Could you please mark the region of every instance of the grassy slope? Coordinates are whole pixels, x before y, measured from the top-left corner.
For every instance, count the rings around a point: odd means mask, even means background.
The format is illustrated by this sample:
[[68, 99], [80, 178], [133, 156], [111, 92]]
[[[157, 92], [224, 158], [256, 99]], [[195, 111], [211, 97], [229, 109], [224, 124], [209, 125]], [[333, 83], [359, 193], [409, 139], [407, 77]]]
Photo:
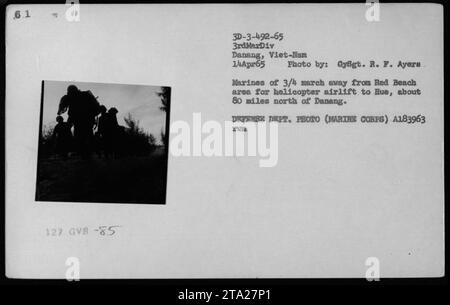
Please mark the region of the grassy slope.
[[117, 203], [146, 203], [165, 204], [166, 158], [163, 154], [156, 154], [147, 157], [126, 157], [118, 159], [102, 159], [94, 157], [90, 160], [82, 160], [78, 158], [70, 158], [66, 160], [56, 159], [41, 160], [39, 166], [36, 201], [94, 202]]

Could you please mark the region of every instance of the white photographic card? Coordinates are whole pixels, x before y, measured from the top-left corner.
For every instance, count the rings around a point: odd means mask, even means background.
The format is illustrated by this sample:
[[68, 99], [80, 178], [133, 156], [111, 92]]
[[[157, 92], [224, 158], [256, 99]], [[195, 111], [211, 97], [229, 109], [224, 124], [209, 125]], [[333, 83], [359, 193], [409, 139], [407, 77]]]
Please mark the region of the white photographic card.
[[444, 224], [443, 7], [437, 4], [135, 4], [131, 5], [80, 4], [64, 5], [9, 5], [6, 12], [6, 100], [5, 104], [6, 174], [6, 277], [27, 279], [198, 278], [376, 278], [440, 277], [444, 275]]

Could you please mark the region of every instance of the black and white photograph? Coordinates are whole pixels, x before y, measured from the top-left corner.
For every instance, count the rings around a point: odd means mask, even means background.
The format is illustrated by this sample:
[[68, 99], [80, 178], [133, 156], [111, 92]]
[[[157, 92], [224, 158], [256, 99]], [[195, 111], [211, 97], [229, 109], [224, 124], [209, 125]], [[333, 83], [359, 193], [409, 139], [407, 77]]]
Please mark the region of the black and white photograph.
[[446, 29], [444, 1], [404, 3], [390, 1], [263, 3], [102, 3], [90, 0], [40, 4], [32, 1], [10, 1], [1, 17], [5, 26], [4, 138], [5, 142], [5, 274], [9, 282], [94, 283], [148, 283], [155, 291], [148, 291], [146, 302], [155, 303], [157, 293], [170, 302], [185, 304], [259, 304], [280, 303], [280, 297], [290, 294], [291, 300], [302, 303], [303, 295], [296, 290], [302, 284], [342, 284], [374, 286], [395, 283], [448, 283], [447, 245], [448, 209], [445, 205], [445, 81], [444, 38]]
[[36, 195], [36, 201], [86, 202], [101, 203], [130, 203], [165, 204], [167, 161], [167, 135], [166, 130], [170, 101], [170, 87], [55, 81], [42, 81], [41, 121], [39, 138]]

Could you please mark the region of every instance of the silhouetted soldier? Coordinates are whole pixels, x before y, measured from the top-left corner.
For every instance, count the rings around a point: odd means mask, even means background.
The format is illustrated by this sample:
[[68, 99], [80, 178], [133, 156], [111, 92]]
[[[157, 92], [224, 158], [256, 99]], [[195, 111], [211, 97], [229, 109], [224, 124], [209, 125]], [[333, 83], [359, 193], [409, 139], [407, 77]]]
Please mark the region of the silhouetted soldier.
[[105, 129], [107, 124], [107, 108], [103, 105], [101, 105], [99, 109], [100, 115], [98, 118], [97, 125], [97, 132], [101, 135], [103, 135]]
[[62, 158], [66, 159], [70, 150], [71, 143], [72, 139], [71, 126], [66, 121], [65, 123], [62, 116], [57, 116], [56, 121], [58, 122], [54, 128], [53, 133], [53, 139], [55, 142], [55, 149], [56, 153], [60, 155]]
[[97, 153], [100, 157], [102, 156], [102, 152], [104, 152], [105, 156], [108, 156], [106, 155], [105, 146], [105, 142], [104, 138], [105, 134], [105, 130], [107, 127], [107, 108], [103, 105], [101, 105], [99, 109], [100, 109], [100, 115], [97, 119], [97, 131], [95, 135], [96, 143], [96, 147]]
[[116, 151], [116, 144], [118, 140], [119, 125], [117, 120], [117, 116], [118, 110], [112, 106], [104, 116], [105, 117], [102, 123], [102, 137], [104, 141], [105, 151], [105, 156], [113, 155]]
[[58, 115], [68, 111], [68, 123], [74, 126], [74, 137], [77, 150], [84, 159], [89, 156], [92, 149], [93, 127], [95, 123], [95, 119], [99, 112], [100, 106], [94, 95], [89, 91], [80, 91], [74, 84], [67, 87], [67, 94], [61, 98], [58, 111]]

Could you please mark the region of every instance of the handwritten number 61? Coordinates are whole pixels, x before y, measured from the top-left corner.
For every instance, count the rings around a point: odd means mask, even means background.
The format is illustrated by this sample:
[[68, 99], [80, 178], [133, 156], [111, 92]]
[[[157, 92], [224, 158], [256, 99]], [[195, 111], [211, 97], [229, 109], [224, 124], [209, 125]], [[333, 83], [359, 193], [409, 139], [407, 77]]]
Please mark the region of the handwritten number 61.
[[[22, 18], [22, 17], [21, 11], [17, 10], [18, 11], [15, 11], [14, 15], [14, 19], [18, 19]], [[31, 17], [29, 13], [29, 10], [26, 10], [24, 11], [25, 15], [23, 17], [26, 18], [27, 18]]]

